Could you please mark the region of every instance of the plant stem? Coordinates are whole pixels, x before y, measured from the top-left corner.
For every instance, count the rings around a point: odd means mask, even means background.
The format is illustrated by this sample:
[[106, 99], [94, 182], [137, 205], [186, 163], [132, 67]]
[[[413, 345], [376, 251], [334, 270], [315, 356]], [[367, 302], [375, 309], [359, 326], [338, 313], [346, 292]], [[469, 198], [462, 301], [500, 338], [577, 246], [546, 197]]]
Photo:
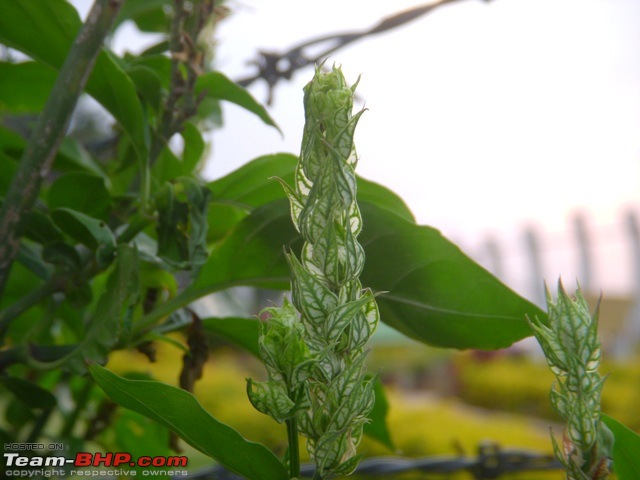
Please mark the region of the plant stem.
[[35, 422], [34, 426], [26, 440], [26, 443], [35, 443], [39, 437], [44, 427], [48, 421], [53, 409], [49, 408], [42, 411]]
[[78, 98], [85, 86], [103, 42], [115, 19], [123, 0], [96, 0], [85, 22], [77, 36], [61, 69], [42, 113], [32, 133], [0, 210], [0, 296], [4, 288], [12, 262], [17, 255], [27, 216], [35, 203], [43, 181], [49, 173], [55, 156], [66, 131]]
[[31, 291], [26, 295], [7, 307], [6, 309], [0, 312], [0, 339], [3, 335], [2, 334], [11, 321], [25, 311], [32, 307], [51, 294], [61, 290], [61, 281], [56, 277], [50, 278], [50, 280]]
[[176, 128], [175, 122], [177, 103], [182, 94], [184, 81], [180, 68], [180, 56], [183, 49], [182, 43], [183, 29], [186, 13], [183, 0], [174, 0], [173, 5], [173, 16], [169, 40], [169, 47], [171, 58], [170, 82], [169, 95], [164, 105], [164, 109], [151, 148], [148, 163], [149, 167], [154, 164], [163, 149], [170, 138], [175, 132]]
[[289, 452], [289, 468], [290, 472], [289, 476], [291, 479], [296, 478], [300, 478], [300, 470], [299, 445], [297, 423], [296, 418], [293, 417], [285, 421], [287, 429]]
[[72, 433], [80, 414], [84, 409], [90, 397], [91, 391], [94, 385], [94, 380], [90, 377], [88, 377], [85, 384], [80, 392], [74, 409], [64, 423], [60, 436], [63, 438], [71, 437]]
[[142, 231], [148, 226], [152, 224], [155, 220], [152, 216], [141, 214], [137, 214], [131, 218], [127, 227], [119, 236], [118, 234], [117, 243], [127, 243], [131, 241]]

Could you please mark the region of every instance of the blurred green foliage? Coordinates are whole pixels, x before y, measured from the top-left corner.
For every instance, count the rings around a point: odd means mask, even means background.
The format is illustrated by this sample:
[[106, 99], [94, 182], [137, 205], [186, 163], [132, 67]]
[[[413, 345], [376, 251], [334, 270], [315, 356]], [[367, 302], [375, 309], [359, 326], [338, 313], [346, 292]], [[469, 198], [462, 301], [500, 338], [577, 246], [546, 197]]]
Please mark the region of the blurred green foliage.
[[[554, 380], [554, 376], [542, 359], [535, 361], [529, 358], [504, 356], [486, 361], [480, 361], [472, 355], [461, 355], [455, 358], [455, 364], [460, 380], [460, 397], [467, 403], [485, 408], [520, 413], [556, 421], [560, 420], [549, 402], [549, 389]], [[602, 396], [602, 407], [603, 411], [635, 430], [640, 432], [640, 417], [638, 413], [638, 397], [640, 393], [640, 362], [632, 360], [623, 364], [618, 364], [604, 361], [601, 369], [605, 374], [610, 372]]]

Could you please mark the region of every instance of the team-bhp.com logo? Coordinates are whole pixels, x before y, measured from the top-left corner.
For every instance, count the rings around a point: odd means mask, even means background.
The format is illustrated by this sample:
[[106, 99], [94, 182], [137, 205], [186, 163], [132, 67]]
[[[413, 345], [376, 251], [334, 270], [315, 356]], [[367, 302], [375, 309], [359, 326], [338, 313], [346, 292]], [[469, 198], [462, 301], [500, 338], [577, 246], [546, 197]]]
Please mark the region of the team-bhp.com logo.
[[[90, 476], [94, 477], [113, 476], [135, 476], [139, 474], [143, 476], [182, 476], [187, 474], [186, 468], [188, 460], [186, 456], [142, 456], [135, 459], [128, 452], [102, 453], [79, 452], [72, 459], [61, 456], [24, 456], [19, 453], [4, 453], [6, 476], [11, 477], [31, 478], [67, 476]], [[88, 468], [85, 470], [67, 469], [67, 465], [77, 468]]]

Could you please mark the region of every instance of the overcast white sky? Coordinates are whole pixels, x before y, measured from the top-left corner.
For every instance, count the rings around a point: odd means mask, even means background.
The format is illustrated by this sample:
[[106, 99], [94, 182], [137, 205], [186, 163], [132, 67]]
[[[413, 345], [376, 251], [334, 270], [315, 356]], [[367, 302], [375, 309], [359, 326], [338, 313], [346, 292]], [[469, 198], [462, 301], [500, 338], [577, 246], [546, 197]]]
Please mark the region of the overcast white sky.
[[[533, 224], [546, 233], [541, 239], [544, 278], [552, 284], [560, 274], [569, 282], [580, 275], [568, 223], [572, 211], [588, 212], [596, 263], [593, 288], [611, 294], [630, 291], [634, 276], [629, 241], [622, 227], [623, 213], [630, 207], [640, 214], [640, 6], [637, 0], [462, 0], [443, 7], [399, 29], [355, 43], [331, 56], [352, 82], [362, 74], [358, 94], [368, 109], [359, 124], [356, 140], [359, 155], [358, 174], [391, 188], [404, 198], [420, 223], [435, 226], [485, 266], [491, 267], [484, 245], [488, 235], [498, 240], [507, 283], [532, 299], [531, 284], [540, 285], [540, 279], [531, 277], [522, 228]], [[303, 40], [338, 32], [368, 28], [386, 16], [426, 2], [418, 0], [326, 0], [319, 2], [292, 0], [226, 0], [233, 14], [219, 26], [216, 67], [234, 80], [255, 72], [246, 63], [254, 58], [258, 49], [284, 51]], [[302, 88], [312, 75], [311, 67], [277, 88], [270, 112], [284, 132], [284, 138], [250, 114], [230, 104], [224, 106], [225, 127], [214, 134], [212, 153], [204, 171], [207, 178], [218, 178], [258, 156], [279, 151], [298, 153], [303, 122]], [[129, 24], [115, 40], [116, 51], [135, 48], [140, 37]], [[264, 85], [256, 82], [249, 90], [259, 101], [267, 100]], [[84, 13], [92, 2], [86, 0], [73, 1]]]
[[[517, 257], [522, 226], [535, 222], [551, 233], [565, 231], [569, 214], [577, 208], [591, 212], [590, 223], [608, 236], [614, 223], [619, 223], [623, 207], [640, 206], [640, 2], [634, 0], [463, 0], [443, 7], [399, 29], [352, 44], [332, 56], [352, 82], [362, 73], [358, 93], [368, 109], [358, 128], [356, 142], [360, 158], [357, 172], [396, 191], [406, 200], [419, 222], [436, 227], [477, 255], [487, 233], [504, 242], [505, 254]], [[259, 49], [282, 51], [303, 40], [330, 33], [367, 28], [388, 15], [425, 2], [406, 0], [399, 1], [329, 0], [309, 3], [291, 0], [229, 0], [233, 14], [218, 30], [217, 68], [236, 79], [254, 72], [247, 63]], [[225, 106], [225, 127], [213, 136], [213, 152], [205, 173], [213, 179], [260, 155], [279, 151], [298, 152], [302, 126], [302, 88], [313, 72], [307, 68], [276, 89], [271, 113], [284, 132], [284, 138], [235, 106]], [[628, 260], [613, 269], [610, 262], [626, 248], [617, 236], [603, 261], [609, 266], [598, 271], [604, 288], [623, 288], [631, 274]], [[572, 279], [576, 272], [559, 258], [547, 271], [552, 283], [559, 273]], [[255, 83], [250, 90], [258, 100], [266, 100], [265, 85]]]

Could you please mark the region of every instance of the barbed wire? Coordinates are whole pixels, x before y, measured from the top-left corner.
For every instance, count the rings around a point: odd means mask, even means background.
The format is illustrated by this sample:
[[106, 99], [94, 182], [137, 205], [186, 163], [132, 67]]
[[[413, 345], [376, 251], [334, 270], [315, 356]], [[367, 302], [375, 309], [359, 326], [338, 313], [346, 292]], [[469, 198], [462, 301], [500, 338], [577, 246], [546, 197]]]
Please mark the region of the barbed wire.
[[[267, 105], [272, 104], [274, 87], [282, 80], [289, 80], [296, 71], [304, 67], [322, 63], [332, 53], [358, 40], [385, 32], [398, 27], [418, 18], [446, 4], [461, 1], [459, 0], [437, 0], [430, 3], [421, 5], [396, 13], [384, 18], [371, 28], [365, 30], [345, 32], [317, 37], [295, 45], [284, 52], [258, 51], [257, 59], [249, 63], [258, 67], [258, 72], [254, 75], [237, 80], [238, 85], [246, 87], [261, 79], [267, 83], [268, 91]], [[312, 53], [312, 49], [321, 47], [326, 44], [325, 49], [317, 53]], [[483, 0], [487, 2], [491, 0]]]
[[[437, 473], [442, 474], [468, 472], [477, 480], [484, 480], [497, 479], [507, 474], [557, 470], [563, 469], [561, 463], [552, 455], [542, 454], [520, 449], [503, 449], [495, 443], [483, 443], [478, 448], [477, 456], [472, 457], [463, 455], [451, 456], [436, 456], [413, 459], [397, 457], [376, 457], [361, 461], [354, 475], [381, 476], [409, 472]], [[243, 478], [218, 465], [214, 465], [180, 478], [190, 480], [237, 480]], [[313, 476], [315, 467], [311, 464], [303, 464], [301, 468], [301, 474], [304, 478]]]

